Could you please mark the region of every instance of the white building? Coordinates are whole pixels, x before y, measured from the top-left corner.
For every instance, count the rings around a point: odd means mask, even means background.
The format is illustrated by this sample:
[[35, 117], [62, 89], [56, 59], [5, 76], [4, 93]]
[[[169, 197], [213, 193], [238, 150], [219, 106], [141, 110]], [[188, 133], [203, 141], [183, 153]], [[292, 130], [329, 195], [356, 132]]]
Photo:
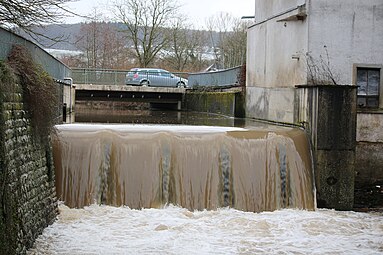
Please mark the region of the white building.
[[[255, 22], [248, 30], [247, 54], [246, 109], [247, 117], [270, 120], [279, 122], [296, 123], [301, 122], [301, 113], [316, 115], [312, 111], [315, 107], [318, 114], [318, 103], [330, 113], [332, 108], [337, 115], [327, 115], [334, 125], [330, 131], [337, 127], [332, 138], [340, 139], [332, 144], [336, 147], [333, 151], [323, 146], [314, 147], [322, 177], [318, 177], [323, 192], [327, 192], [325, 199], [331, 200], [331, 196], [342, 193], [341, 188], [352, 184], [354, 171], [357, 173], [354, 184], [383, 183], [383, 0], [255, 0]], [[341, 85], [359, 85], [355, 99], [355, 88], [348, 86], [353, 92], [350, 97], [344, 97], [342, 104], [353, 101], [348, 110], [353, 113], [351, 119], [343, 118], [343, 112], [319, 98], [315, 103], [312, 97], [306, 97], [306, 104], [312, 108], [302, 107], [302, 89], [297, 89], [296, 85], [325, 84], [335, 84]], [[348, 129], [338, 129], [336, 118], [347, 120]], [[325, 183], [332, 178], [339, 179], [337, 188]], [[326, 95], [333, 101], [337, 102], [331, 92]], [[317, 131], [310, 122], [311, 135]], [[348, 142], [344, 142], [342, 135], [347, 132]], [[334, 171], [344, 171], [337, 173], [339, 177], [333, 178]], [[321, 130], [321, 136], [326, 137], [327, 131]], [[350, 209], [350, 200], [344, 203]], [[346, 197], [353, 195], [349, 189]], [[317, 119], [315, 125], [322, 120]], [[338, 201], [334, 200], [335, 208]], [[345, 180], [349, 175], [351, 179]]]
[[[248, 117], [254, 117], [286, 122], [294, 122], [294, 107], [295, 85], [310, 84], [312, 79], [308, 65], [327, 66], [338, 84], [357, 85], [361, 86], [359, 90], [360, 98], [358, 104], [374, 108], [383, 108], [383, 88], [383, 0], [255, 0], [255, 24], [248, 29], [247, 86], [247, 107]], [[324, 79], [324, 70], [320, 70], [313, 74]], [[322, 79], [322, 83], [331, 82]]]

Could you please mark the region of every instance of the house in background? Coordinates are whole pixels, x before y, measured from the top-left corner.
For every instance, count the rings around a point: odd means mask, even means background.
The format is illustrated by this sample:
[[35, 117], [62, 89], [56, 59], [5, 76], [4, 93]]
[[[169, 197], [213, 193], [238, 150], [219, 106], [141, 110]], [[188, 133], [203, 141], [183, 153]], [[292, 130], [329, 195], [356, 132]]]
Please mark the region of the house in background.
[[[331, 154], [327, 155], [322, 163], [316, 163], [320, 170], [328, 173], [323, 177], [328, 183], [338, 182], [339, 187], [335, 188], [328, 184], [324, 189], [331, 192], [341, 193], [342, 186], [349, 184], [338, 181], [344, 173], [334, 174], [335, 168], [349, 168], [347, 175], [356, 172], [355, 184], [360, 185], [383, 181], [383, 0], [255, 0], [255, 22], [248, 30], [247, 56], [246, 111], [248, 117], [295, 124], [308, 121], [317, 161], [321, 161], [324, 154], [338, 146], [332, 153], [340, 156], [330, 160]], [[312, 116], [327, 108], [328, 112], [335, 112], [339, 122], [345, 121], [346, 125], [338, 125], [334, 117], [332, 127], [338, 127], [331, 139], [347, 145], [342, 147], [333, 143], [320, 149], [315, 146], [320, 135], [312, 133], [318, 132], [327, 133], [316, 129], [325, 120], [331, 119], [331, 114], [324, 118]], [[342, 94], [342, 107], [334, 103], [329, 104], [320, 98], [321, 90], [328, 90], [327, 98], [334, 101], [335, 94]], [[335, 83], [349, 89], [347, 95], [337, 92], [324, 85], [334, 85]], [[310, 85], [317, 86], [321, 88], [308, 93], [307, 89]], [[344, 111], [343, 106], [350, 109]], [[351, 95], [358, 93], [356, 97]]]

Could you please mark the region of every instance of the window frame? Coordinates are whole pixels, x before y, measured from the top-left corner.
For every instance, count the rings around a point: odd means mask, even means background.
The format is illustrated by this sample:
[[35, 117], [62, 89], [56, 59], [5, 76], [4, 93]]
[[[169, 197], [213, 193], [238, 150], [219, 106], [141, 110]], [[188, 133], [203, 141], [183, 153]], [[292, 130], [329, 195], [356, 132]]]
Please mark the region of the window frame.
[[[359, 107], [358, 105], [358, 108], [371, 109], [383, 108], [383, 65], [375, 64], [354, 64], [353, 67], [353, 84], [357, 85], [357, 73], [358, 69], [378, 69], [380, 70], [379, 74], [379, 78], [380, 80], [378, 86], [379, 86], [378, 93], [378, 107], [373, 107], [369, 106]], [[357, 98], [369, 98], [369, 96], [357, 95]]]

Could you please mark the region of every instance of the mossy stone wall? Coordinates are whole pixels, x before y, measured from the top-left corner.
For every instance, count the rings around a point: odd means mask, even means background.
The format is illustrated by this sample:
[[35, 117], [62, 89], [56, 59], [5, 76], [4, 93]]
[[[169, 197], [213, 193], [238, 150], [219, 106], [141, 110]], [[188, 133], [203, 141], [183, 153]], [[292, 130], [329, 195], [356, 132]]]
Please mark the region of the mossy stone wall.
[[243, 93], [236, 91], [221, 92], [219, 91], [216, 92], [196, 91], [186, 93], [183, 102], [183, 109], [187, 109], [189, 111], [207, 112], [225, 115], [230, 116], [240, 117], [244, 117], [245, 112], [244, 109], [244, 98]]
[[0, 254], [24, 254], [33, 244], [38, 235], [42, 233], [43, 229], [53, 222], [57, 214], [57, 201], [55, 192], [54, 173], [52, 158], [51, 147], [34, 136], [26, 107], [23, 101], [23, 90], [16, 77], [4, 62], [0, 61]]

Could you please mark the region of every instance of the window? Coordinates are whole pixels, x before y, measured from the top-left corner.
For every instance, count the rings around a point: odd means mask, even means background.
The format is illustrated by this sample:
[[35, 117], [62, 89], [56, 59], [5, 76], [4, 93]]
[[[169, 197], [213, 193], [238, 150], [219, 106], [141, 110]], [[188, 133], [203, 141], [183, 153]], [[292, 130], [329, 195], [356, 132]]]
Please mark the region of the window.
[[171, 77], [171, 74], [168, 72], [164, 71], [160, 73], [162, 74], [161, 75], [165, 77]]
[[160, 74], [158, 70], [148, 70], [148, 74], [152, 76], [160, 76]]
[[357, 68], [357, 79], [356, 84], [358, 87], [358, 107], [366, 107], [377, 108], [379, 107], [380, 73], [380, 68]]

